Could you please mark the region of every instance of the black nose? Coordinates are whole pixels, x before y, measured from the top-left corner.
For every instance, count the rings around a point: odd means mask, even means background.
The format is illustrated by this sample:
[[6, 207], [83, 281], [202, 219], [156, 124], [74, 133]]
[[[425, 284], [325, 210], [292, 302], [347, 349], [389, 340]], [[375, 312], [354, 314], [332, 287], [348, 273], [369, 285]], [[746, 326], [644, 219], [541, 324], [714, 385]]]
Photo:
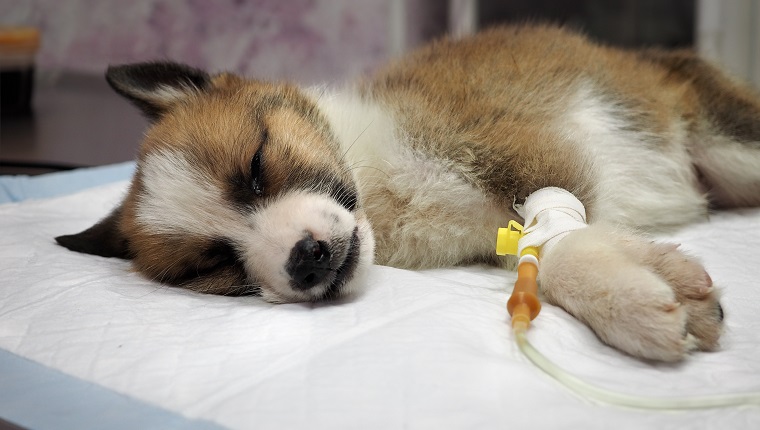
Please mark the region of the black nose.
[[326, 243], [322, 241], [317, 241], [310, 237], [307, 237], [297, 242], [292, 249], [286, 268], [287, 272], [291, 276], [293, 288], [301, 290], [308, 290], [321, 282], [330, 271], [330, 253]]

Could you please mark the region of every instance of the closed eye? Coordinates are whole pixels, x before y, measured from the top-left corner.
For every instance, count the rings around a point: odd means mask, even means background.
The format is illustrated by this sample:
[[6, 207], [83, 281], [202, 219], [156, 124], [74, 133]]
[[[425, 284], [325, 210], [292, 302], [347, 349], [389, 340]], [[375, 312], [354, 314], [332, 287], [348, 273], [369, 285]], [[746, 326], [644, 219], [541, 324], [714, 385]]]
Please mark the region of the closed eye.
[[262, 156], [262, 152], [264, 145], [268, 139], [268, 134], [265, 130], [262, 140], [262, 143], [257, 151], [252, 158], [250, 163], [251, 185], [250, 183], [251, 189], [256, 196], [261, 196], [264, 192], [263, 163]]

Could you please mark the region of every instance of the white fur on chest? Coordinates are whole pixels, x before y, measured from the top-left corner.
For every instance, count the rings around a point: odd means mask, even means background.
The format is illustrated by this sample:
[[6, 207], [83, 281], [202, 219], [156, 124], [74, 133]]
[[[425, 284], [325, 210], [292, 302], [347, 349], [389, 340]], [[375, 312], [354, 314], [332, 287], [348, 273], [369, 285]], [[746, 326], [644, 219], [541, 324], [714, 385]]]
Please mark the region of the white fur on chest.
[[597, 199], [592, 206], [594, 212], [589, 214], [590, 221], [606, 221], [656, 230], [660, 227], [668, 225], [680, 225], [702, 219], [706, 212], [706, 199], [693, 187], [696, 181], [685, 142], [687, 134], [683, 122], [673, 121], [667, 135], [658, 136], [631, 129], [622, 117], [621, 108], [598, 96], [590, 83], [581, 84], [565, 110], [565, 114], [554, 126], [581, 150], [592, 157], [596, 178], [595, 186]]
[[319, 96], [319, 105], [330, 121], [336, 134], [344, 148], [349, 163], [360, 186], [363, 204], [375, 231], [378, 263], [401, 267], [434, 267], [463, 263], [462, 256], [487, 256], [492, 253], [496, 230], [508, 222], [509, 208], [498, 207], [483, 192], [464, 180], [448, 160], [433, 158], [408, 146], [392, 118], [381, 106], [369, 103], [350, 93]]

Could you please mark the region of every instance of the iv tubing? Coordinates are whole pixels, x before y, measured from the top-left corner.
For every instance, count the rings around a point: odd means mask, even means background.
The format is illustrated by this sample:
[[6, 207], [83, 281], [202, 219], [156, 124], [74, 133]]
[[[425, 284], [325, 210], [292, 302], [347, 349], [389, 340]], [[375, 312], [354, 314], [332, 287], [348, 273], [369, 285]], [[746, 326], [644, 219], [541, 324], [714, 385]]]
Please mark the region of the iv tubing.
[[520, 351], [535, 365], [545, 373], [575, 393], [583, 397], [596, 402], [631, 408], [655, 410], [684, 410], [714, 408], [737, 406], [760, 406], [760, 392], [753, 392], [697, 397], [687, 397], [661, 398], [630, 395], [616, 392], [592, 385], [568, 373], [553, 363], [532, 346], [527, 338], [527, 331], [525, 327], [514, 327], [513, 332]]
[[524, 250], [518, 266], [518, 277], [512, 294], [507, 304], [507, 308], [511, 316], [511, 323], [517, 344], [521, 352], [535, 365], [545, 373], [580, 396], [596, 402], [631, 408], [655, 410], [681, 410], [715, 408], [735, 406], [760, 406], [760, 392], [752, 392], [701, 397], [684, 397], [662, 398], [636, 396], [615, 392], [592, 385], [568, 373], [553, 363], [532, 346], [528, 340], [527, 333], [530, 323], [540, 312], [541, 304], [537, 297], [537, 284], [536, 279], [538, 270], [537, 249], [529, 247]]
[[539, 262], [539, 250], [543, 253], [572, 231], [586, 226], [585, 208], [569, 191], [549, 186], [531, 194], [523, 206], [515, 208], [525, 220], [525, 229], [515, 221], [510, 221], [509, 226], [498, 231], [496, 253], [500, 255], [510, 254], [520, 256], [517, 281], [507, 305], [516, 342], [520, 350], [531, 362], [545, 373], [578, 395], [594, 402], [631, 408], [653, 410], [687, 410], [739, 406], [760, 407], [760, 391], [698, 397], [646, 397], [619, 393], [590, 384], [568, 373], [552, 362], [532, 346], [528, 340], [527, 333], [530, 323], [538, 314], [541, 308], [537, 295], [537, 277]]

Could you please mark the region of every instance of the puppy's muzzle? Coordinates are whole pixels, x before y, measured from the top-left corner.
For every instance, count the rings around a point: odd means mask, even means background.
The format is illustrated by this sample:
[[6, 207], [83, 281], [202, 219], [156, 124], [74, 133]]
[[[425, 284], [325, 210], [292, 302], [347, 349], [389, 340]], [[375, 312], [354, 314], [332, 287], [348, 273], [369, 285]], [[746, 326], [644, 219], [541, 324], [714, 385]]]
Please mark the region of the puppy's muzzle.
[[294, 289], [303, 291], [308, 290], [321, 283], [331, 271], [330, 266], [330, 253], [327, 244], [322, 241], [317, 241], [310, 237], [307, 237], [297, 242], [292, 249], [286, 266], [286, 270], [291, 277], [291, 284]]

